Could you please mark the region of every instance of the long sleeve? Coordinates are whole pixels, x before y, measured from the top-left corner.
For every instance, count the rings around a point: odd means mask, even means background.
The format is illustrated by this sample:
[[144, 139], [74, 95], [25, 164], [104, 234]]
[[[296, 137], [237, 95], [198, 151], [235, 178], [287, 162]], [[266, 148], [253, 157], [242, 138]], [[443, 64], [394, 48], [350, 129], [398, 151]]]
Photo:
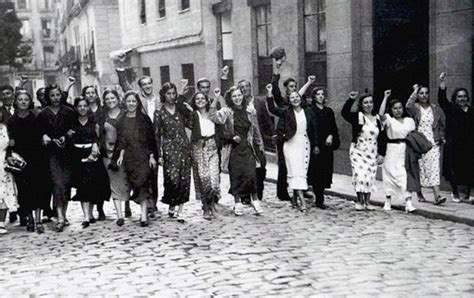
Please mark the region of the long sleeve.
[[214, 107], [211, 107], [209, 113], [209, 119], [215, 123], [218, 124], [225, 124], [228, 118], [231, 114], [230, 108], [226, 107], [222, 108], [223, 109], [218, 110]]
[[123, 122], [123, 118], [118, 124], [116, 128], [117, 130], [117, 140], [113, 155], [111, 159], [114, 161], [117, 161], [120, 155], [120, 151], [123, 150], [125, 150], [127, 146], [127, 141], [125, 137], [123, 132], [124, 126], [122, 120]]
[[257, 116], [255, 112], [254, 112], [250, 114], [252, 118], [251, 123], [252, 123], [254, 132], [253, 137], [253, 142], [257, 147], [258, 145], [258, 149], [263, 152], [264, 148], [262, 135], [259, 127], [258, 122]]
[[119, 80], [119, 84], [124, 92], [126, 92], [133, 89], [127, 78], [125, 69], [116, 69], [116, 72]]
[[414, 117], [416, 114], [416, 96], [415, 92], [413, 92], [408, 99], [406, 104], [405, 107], [407, 112], [409, 116]]
[[276, 116], [281, 118], [285, 116], [285, 113], [286, 109], [279, 107], [275, 105], [274, 97], [267, 97], [267, 104], [269, 112]]
[[446, 90], [446, 89], [439, 88], [438, 91], [438, 103], [445, 114], [448, 114], [451, 108], [452, 103], [448, 101]]
[[333, 144], [332, 146], [333, 150], [337, 150], [340, 146], [340, 139], [338, 131], [338, 129], [334, 113], [330, 108], [329, 110], [329, 117], [330, 133], [333, 137]]
[[352, 105], [354, 104], [355, 99], [353, 99], [349, 98], [343, 106], [342, 111], [341, 109], [341, 114], [343, 118], [344, 119], [348, 122], [352, 124], [356, 124], [357, 122], [357, 117], [358, 113], [356, 112], [351, 112]]
[[281, 91], [279, 87], [279, 83], [280, 75], [278, 74], [273, 74], [272, 77], [272, 83], [271, 81], [272, 87], [272, 94], [274, 98], [276, 104], [280, 107], [284, 106], [285, 105], [285, 101], [282, 96]]
[[154, 132], [156, 147], [156, 152], [157, 158], [162, 156], [161, 147], [162, 127], [162, 120], [159, 111], [155, 111], [154, 116]]

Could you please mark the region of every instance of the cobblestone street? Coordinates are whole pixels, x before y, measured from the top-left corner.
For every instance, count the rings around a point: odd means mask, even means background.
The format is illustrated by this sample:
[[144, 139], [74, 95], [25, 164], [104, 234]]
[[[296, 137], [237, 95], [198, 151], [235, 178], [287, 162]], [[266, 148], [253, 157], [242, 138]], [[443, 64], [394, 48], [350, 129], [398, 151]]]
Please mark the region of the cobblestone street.
[[[234, 200], [226, 194], [219, 208], [220, 218], [210, 222], [203, 219], [200, 213], [200, 203], [192, 200], [186, 208], [187, 223], [181, 224], [165, 216], [165, 205], [159, 205], [162, 215], [145, 228], [138, 227], [139, 206], [132, 204], [134, 216], [122, 227], [115, 225], [115, 213], [110, 202], [106, 204], [107, 221], [97, 223], [86, 229], [81, 229], [82, 214], [78, 203], [72, 203], [70, 209], [71, 226], [59, 234], [48, 228], [45, 234], [28, 233], [18, 226], [9, 227], [10, 233], [1, 237], [0, 256], [0, 292], [2, 296], [35, 295], [132, 295], [191, 296], [226, 295], [255, 296], [264, 295], [303, 296], [319, 294], [331, 295], [450, 296], [474, 296], [474, 231], [472, 227], [445, 221], [437, 221], [398, 212], [386, 213], [382, 211], [356, 213], [351, 202], [336, 198], [327, 199], [328, 210], [312, 209], [305, 215], [290, 208], [288, 203], [275, 200], [275, 184], [266, 184], [264, 216], [256, 217], [251, 208], [247, 208], [243, 217], [234, 217], [231, 208]], [[228, 177], [223, 175], [223, 190], [228, 188]]]

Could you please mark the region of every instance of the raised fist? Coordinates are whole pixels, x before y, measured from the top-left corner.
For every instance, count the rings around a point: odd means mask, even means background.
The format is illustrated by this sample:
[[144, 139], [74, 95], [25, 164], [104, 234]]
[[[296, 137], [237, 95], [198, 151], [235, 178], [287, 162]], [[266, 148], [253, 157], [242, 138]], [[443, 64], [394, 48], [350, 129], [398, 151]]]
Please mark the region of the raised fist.
[[389, 89], [390, 90], [385, 90], [384, 92], [384, 96], [387, 98], [391, 96], [391, 90]]
[[439, 80], [442, 82], [444, 82], [446, 78], [446, 73], [444, 72], [442, 72], [439, 77]]
[[314, 75], [310, 75], [308, 78], [308, 83], [309, 81], [312, 85], [316, 80], [316, 77]]
[[216, 98], [220, 96], [221, 95], [221, 91], [220, 88], [215, 88], [214, 91], [214, 95]]
[[273, 88], [272, 84], [267, 84], [265, 88], [266, 88], [266, 89], [269, 93], [272, 92]]
[[352, 91], [349, 93], [349, 97], [352, 99], [356, 99], [357, 95], [358, 97], [359, 92], [357, 91]]

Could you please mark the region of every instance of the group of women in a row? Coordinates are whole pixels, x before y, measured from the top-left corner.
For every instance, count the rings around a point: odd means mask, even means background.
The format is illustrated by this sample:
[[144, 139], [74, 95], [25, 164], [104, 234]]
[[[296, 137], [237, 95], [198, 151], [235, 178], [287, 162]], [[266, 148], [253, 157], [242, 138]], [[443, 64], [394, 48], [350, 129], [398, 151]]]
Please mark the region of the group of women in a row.
[[[138, 92], [126, 91], [122, 99], [116, 90], [105, 90], [101, 101], [94, 86], [84, 86], [81, 96], [74, 99], [73, 107], [66, 102], [67, 95], [56, 85], [48, 86], [45, 91], [46, 106], [37, 114], [32, 110], [33, 98], [23, 89], [15, 94], [16, 111], [6, 125], [0, 125], [0, 160], [6, 164], [1, 167], [0, 233], [6, 232], [4, 225], [6, 210], [15, 211], [19, 205], [28, 217], [27, 230], [42, 232], [41, 210], [49, 207], [51, 195], [57, 214], [56, 231], [61, 231], [69, 224], [66, 214], [72, 186], [77, 190], [72, 200], [80, 201], [84, 215], [83, 228], [87, 227], [96, 220], [92, 215], [92, 205], [97, 205], [100, 219], [105, 219], [102, 203], [112, 198], [117, 211], [117, 225], [124, 225], [122, 203], [131, 199], [141, 206], [140, 226], [148, 226], [149, 203], [157, 186], [156, 172], [159, 164], [163, 166], [164, 191], [161, 202], [169, 205], [168, 215], [184, 222], [184, 204], [189, 200], [191, 168], [195, 179], [196, 193], [203, 203], [203, 218], [210, 219], [216, 216], [215, 204], [220, 196], [220, 169], [229, 170], [230, 192], [235, 198], [234, 214], [243, 215], [242, 197], [249, 195], [256, 214], [263, 213], [257, 193], [256, 165], [264, 154], [263, 144], [255, 109], [248, 105], [241, 89], [236, 85], [225, 92], [225, 106], [219, 108], [221, 93], [219, 89], [214, 90], [214, 100], [198, 90], [188, 103], [173, 83], [164, 83], [159, 93], [161, 108], [155, 110], [152, 119], [144, 111]], [[472, 182], [473, 158], [469, 151], [474, 143], [473, 130], [474, 118], [466, 88], [455, 90], [451, 102], [447, 100], [445, 78], [443, 73], [440, 77], [439, 106], [430, 103], [427, 87], [415, 85], [412, 95], [405, 106], [400, 100], [390, 99], [391, 91], [387, 90], [377, 115], [374, 111], [374, 99], [368, 94], [360, 96], [352, 91], [340, 114], [353, 126], [350, 153], [353, 185], [357, 194], [356, 210], [374, 210], [369, 202], [374, 186], [377, 166], [383, 163], [383, 180], [387, 198], [384, 209], [390, 210], [392, 196], [402, 194], [406, 201], [406, 212], [415, 211], [411, 198], [417, 192], [419, 202], [426, 201], [421, 192], [421, 186], [433, 188], [436, 205], [447, 201], [439, 195], [443, 145], [445, 149], [445, 172], [452, 186], [454, 201], [460, 201], [457, 185], [467, 185], [466, 199]], [[314, 88], [307, 100], [295, 90], [287, 92], [285, 103], [275, 103], [273, 85], [267, 86], [267, 109], [281, 120], [276, 130], [277, 142], [282, 142], [289, 187], [294, 190], [293, 206], [307, 211], [305, 194], [314, 195], [308, 186], [308, 180], [319, 197], [332, 183], [333, 152], [340, 144], [334, 113], [326, 104], [326, 89]], [[24, 164], [8, 172], [9, 165]], [[220, 124], [224, 132], [216, 132]], [[191, 131], [189, 139], [185, 128]]]
[[352, 182], [357, 194], [358, 201], [355, 206], [357, 210], [373, 210], [369, 203], [371, 193], [374, 189], [377, 166], [383, 163], [383, 183], [386, 195], [385, 210], [390, 210], [392, 196], [402, 196], [406, 202], [406, 212], [415, 211], [411, 198], [416, 196], [419, 202], [426, 202], [420, 187], [432, 187], [435, 205], [445, 204], [446, 198], [440, 196], [440, 179], [442, 172], [451, 184], [454, 202], [461, 202], [458, 186], [465, 186], [464, 200], [470, 200], [470, 188], [473, 183], [474, 157], [470, 152], [474, 145], [474, 112], [469, 105], [468, 91], [464, 88], [457, 88], [449, 102], [446, 95], [446, 76], [443, 72], [440, 76], [440, 84], [438, 94], [438, 104], [431, 103], [427, 86], [413, 85], [413, 92], [405, 105], [399, 99], [390, 99], [391, 91], [386, 89], [378, 114], [374, 110], [374, 101], [372, 96], [367, 94], [359, 97], [357, 109], [352, 109], [357, 96], [357, 92], [351, 92], [350, 97], [342, 108], [342, 117], [352, 125], [353, 138], [350, 149], [350, 157], [352, 169]]

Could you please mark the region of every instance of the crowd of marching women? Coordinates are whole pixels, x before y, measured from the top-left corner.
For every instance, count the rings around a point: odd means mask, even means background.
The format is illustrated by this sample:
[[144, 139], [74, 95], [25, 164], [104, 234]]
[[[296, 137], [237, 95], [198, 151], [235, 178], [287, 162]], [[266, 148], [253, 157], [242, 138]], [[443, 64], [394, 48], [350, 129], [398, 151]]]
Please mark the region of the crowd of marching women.
[[[58, 85], [50, 85], [37, 91], [35, 98], [21, 87], [1, 86], [0, 131], [0, 233], [7, 233], [5, 222], [9, 212], [11, 222], [17, 213], [28, 231], [44, 232], [43, 221], [55, 216], [54, 229], [60, 233], [69, 224], [67, 216], [68, 205], [71, 200], [80, 202], [84, 217], [82, 224], [84, 229], [98, 220], [105, 220], [104, 202], [112, 200], [117, 216], [116, 225], [123, 226], [125, 217], [131, 216], [129, 200], [140, 205], [140, 225], [146, 227], [157, 210], [158, 190], [158, 166], [163, 167], [163, 187], [160, 200], [169, 206], [168, 215], [180, 222], [185, 222], [185, 204], [189, 201], [192, 172], [197, 200], [202, 202], [203, 218], [210, 220], [217, 216], [216, 204], [221, 197], [220, 174], [222, 170], [229, 172], [231, 194], [235, 201], [233, 211], [238, 217], [244, 213], [244, 203], [250, 204], [258, 215], [263, 213], [262, 200], [266, 166], [264, 139], [269, 138], [275, 142], [278, 156], [277, 196], [303, 212], [307, 211], [308, 197], [316, 207], [324, 209], [324, 190], [332, 186], [334, 152], [341, 145], [334, 111], [326, 105], [327, 93], [324, 88], [314, 87], [317, 79], [312, 75], [299, 90], [295, 79], [286, 78], [280, 91], [280, 70], [286, 58], [281, 48], [274, 50], [274, 72], [272, 80], [266, 87], [266, 101], [255, 100], [249, 80], [240, 80], [236, 86], [212, 89], [210, 80], [204, 78], [197, 81], [195, 93], [189, 98], [184, 97], [188, 87], [185, 79], [177, 85], [170, 82], [164, 83], [158, 93], [154, 91], [152, 77], [146, 76], [137, 79], [138, 90], [133, 90], [123, 71], [117, 70], [121, 91], [106, 89], [100, 97], [95, 86], [83, 86], [81, 95], [71, 100], [68, 93], [75, 80], [71, 78], [64, 91]], [[375, 112], [373, 95], [351, 91], [340, 114], [352, 126], [352, 140], [349, 151], [352, 170], [352, 183], [357, 195], [356, 210], [375, 210], [369, 203], [379, 165], [383, 167], [383, 181], [386, 197], [384, 210], [390, 210], [392, 197], [399, 196], [406, 200], [406, 212], [415, 211], [413, 200], [425, 202], [421, 187], [433, 188], [434, 205], [447, 202], [438, 192], [442, 173], [451, 184], [454, 203], [468, 200], [473, 179], [474, 161], [474, 115], [467, 90], [463, 88], [455, 89], [450, 101], [447, 96], [446, 75], [440, 74], [437, 105], [431, 102], [428, 87], [414, 84], [413, 92], [407, 102], [391, 98], [391, 90], [386, 90], [379, 109]], [[276, 125], [265, 120], [269, 113], [278, 118]], [[466, 186], [462, 196], [458, 186]], [[98, 213], [96, 218], [93, 214], [94, 205]]]

